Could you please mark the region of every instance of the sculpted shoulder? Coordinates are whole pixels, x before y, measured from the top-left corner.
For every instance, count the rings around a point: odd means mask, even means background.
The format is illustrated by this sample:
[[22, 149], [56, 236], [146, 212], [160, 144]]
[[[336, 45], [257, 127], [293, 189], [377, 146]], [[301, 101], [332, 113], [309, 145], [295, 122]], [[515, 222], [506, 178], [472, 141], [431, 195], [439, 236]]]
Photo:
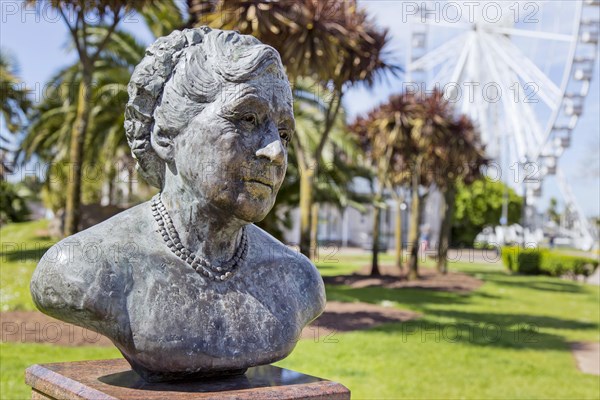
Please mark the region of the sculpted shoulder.
[[326, 300], [325, 290], [323, 280], [316, 266], [305, 256], [298, 251], [285, 245], [268, 233], [255, 225], [251, 225], [252, 233], [257, 242], [255, 245], [262, 254], [262, 256], [271, 267], [281, 270], [286, 282], [281, 282], [282, 285], [288, 285], [290, 288], [295, 287], [301, 297], [300, 299], [304, 304], [304, 318], [308, 323], [318, 317], [324, 311]]
[[125, 314], [127, 294], [131, 287], [131, 263], [127, 261], [138, 250], [139, 242], [135, 237], [145, 230], [143, 212], [139, 205], [117, 215], [101, 223], [62, 240], [50, 248], [44, 255], [38, 264], [31, 280], [31, 292], [35, 303], [41, 311], [51, 316], [76, 324], [90, 326], [101, 333], [108, 334], [107, 330]]

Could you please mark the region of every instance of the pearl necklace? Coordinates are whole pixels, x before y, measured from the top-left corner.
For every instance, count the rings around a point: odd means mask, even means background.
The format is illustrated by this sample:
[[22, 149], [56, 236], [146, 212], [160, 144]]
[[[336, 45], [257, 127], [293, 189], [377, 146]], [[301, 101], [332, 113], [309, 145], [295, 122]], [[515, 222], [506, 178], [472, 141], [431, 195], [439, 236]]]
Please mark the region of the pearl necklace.
[[224, 281], [232, 277], [239, 267], [245, 260], [248, 248], [248, 241], [245, 227], [242, 228], [242, 237], [234, 255], [231, 259], [218, 266], [214, 266], [207, 260], [201, 256], [193, 253], [183, 246], [171, 218], [162, 202], [160, 192], [151, 199], [151, 211], [159, 227], [158, 231], [162, 236], [166, 244], [173, 253], [187, 263], [198, 273], [210, 279], [217, 281]]

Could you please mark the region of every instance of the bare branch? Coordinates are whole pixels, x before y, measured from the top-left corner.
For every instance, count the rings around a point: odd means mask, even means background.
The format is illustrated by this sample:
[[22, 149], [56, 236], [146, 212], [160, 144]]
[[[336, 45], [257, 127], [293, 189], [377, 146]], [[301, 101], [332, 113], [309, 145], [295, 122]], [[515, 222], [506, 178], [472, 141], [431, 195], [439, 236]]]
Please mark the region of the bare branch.
[[88, 53], [87, 30], [87, 24], [85, 20], [85, 11], [82, 7], [81, 13], [78, 14], [78, 20], [81, 24], [83, 47], [87, 56]]
[[[342, 96], [342, 93], [335, 91], [329, 104], [326, 114], [326, 125], [321, 137], [317, 148], [315, 152], [315, 162], [319, 163], [323, 150], [327, 141], [335, 120], [336, 119], [340, 109]], [[331, 111], [333, 104], [337, 100], [333, 113]]]
[[[74, 27], [69, 22], [67, 17], [64, 12], [63, 8], [59, 5], [57, 8], [62, 18], [71, 34], [77, 50], [79, 58], [83, 60], [87, 55], [83, 50], [79, 42], [78, 28], [77, 24], [77, 20]], [[78, 14], [78, 18], [79, 20], [79, 12]]]
[[110, 26], [108, 31], [100, 43], [97, 47], [94, 53], [91, 58], [92, 62], [94, 62], [102, 51], [108, 42], [112, 34], [115, 30], [122, 17], [120, 13], [122, 7], [118, 6], [114, 11], [114, 15], [112, 24]]

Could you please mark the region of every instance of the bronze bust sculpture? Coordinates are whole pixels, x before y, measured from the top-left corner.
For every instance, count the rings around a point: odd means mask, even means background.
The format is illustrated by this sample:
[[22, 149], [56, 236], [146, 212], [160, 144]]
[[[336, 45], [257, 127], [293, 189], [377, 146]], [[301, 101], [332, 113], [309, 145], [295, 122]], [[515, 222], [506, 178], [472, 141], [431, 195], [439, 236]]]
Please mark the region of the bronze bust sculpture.
[[312, 263], [251, 223], [262, 220], [271, 209], [287, 168], [287, 146], [294, 129], [292, 93], [277, 51], [252, 37], [205, 27], [174, 32], [151, 45], [132, 75], [126, 112], [125, 132], [142, 175], [161, 190], [150, 202], [143, 203], [89, 229], [62, 240], [42, 258], [32, 278], [31, 291], [38, 309], [49, 315], [96, 331], [110, 338], [138, 374], [150, 382], [241, 373], [249, 367], [278, 361], [291, 353], [303, 328], [324, 310], [325, 296], [322, 279]]

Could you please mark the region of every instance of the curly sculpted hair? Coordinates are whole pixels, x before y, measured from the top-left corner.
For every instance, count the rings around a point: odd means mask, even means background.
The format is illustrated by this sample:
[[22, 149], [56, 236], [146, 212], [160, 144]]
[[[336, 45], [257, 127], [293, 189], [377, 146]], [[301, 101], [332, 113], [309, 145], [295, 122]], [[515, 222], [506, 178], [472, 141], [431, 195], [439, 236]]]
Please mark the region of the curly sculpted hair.
[[154, 150], [153, 145], [156, 135], [175, 136], [185, 127], [192, 117], [201, 111], [221, 93], [224, 82], [237, 83], [244, 82], [268, 72], [272, 73], [276, 78], [287, 80], [278, 52], [271, 47], [263, 44], [256, 38], [233, 31], [223, 31], [204, 27], [194, 29], [176, 30], [169, 35], [158, 39], [146, 50], [145, 56], [135, 69], [128, 86], [129, 99], [125, 112], [125, 129], [128, 143], [137, 162], [138, 170], [148, 183], [161, 189], [164, 183], [165, 163]]

